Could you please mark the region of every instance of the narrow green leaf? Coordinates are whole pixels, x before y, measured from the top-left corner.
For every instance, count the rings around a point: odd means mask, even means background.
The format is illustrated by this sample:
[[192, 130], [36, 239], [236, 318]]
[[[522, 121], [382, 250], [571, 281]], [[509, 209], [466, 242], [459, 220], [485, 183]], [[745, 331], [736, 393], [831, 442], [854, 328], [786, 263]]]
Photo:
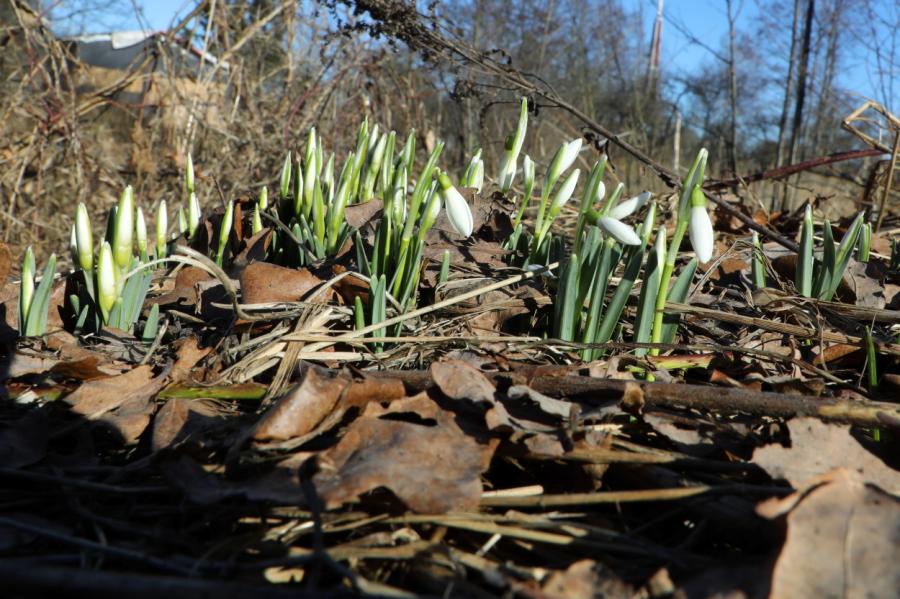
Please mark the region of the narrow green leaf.
[[[668, 301], [675, 303], [683, 303], [687, 297], [694, 274], [698, 265], [697, 259], [693, 258], [686, 266], [677, 278], [668, 295]], [[671, 344], [675, 338], [680, 320], [679, 315], [673, 314], [668, 314], [664, 316], [664, 323], [661, 338], [661, 343]]]
[[[647, 254], [645, 267], [643, 285], [639, 297], [634, 333], [634, 341], [638, 343], [649, 343], [651, 339], [655, 310], [655, 303], [658, 292], [662, 267], [659, 263], [657, 252], [652, 251]], [[643, 356], [650, 352], [648, 348], [638, 348], [634, 351], [636, 356]]]
[[577, 304], [579, 280], [579, 271], [578, 267], [579, 261], [577, 254], [572, 254], [568, 260], [565, 272], [561, 278], [561, 286], [559, 295], [556, 300], [561, 303], [556, 330], [556, 336], [560, 339], [572, 342], [575, 338], [575, 326], [576, 318], [580, 318], [581, 306]]
[[151, 345], [155, 339], [158, 332], [159, 324], [159, 304], [153, 304], [148, 315], [142, 335], [142, 340], [145, 345]]
[[[619, 284], [609, 303], [599, 328], [593, 338], [593, 343], [605, 343], [610, 340], [627, 302], [628, 298], [640, 272], [644, 256], [643, 246], [638, 246], [632, 251]], [[595, 359], [600, 352], [594, 350], [591, 355], [591, 359]]]
[[860, 213], [855, 219], [843, 237], [837, 252], [829, 286], [823, 289], [823, 294], [819, 298], [827, 301], [831, 301], [840, 284], [853, 250], [856, 245], [862, 226], [864, 214]]
[[765, 266], [763, 250], [758, 234], [754, 231], [752, 235], [752, 246], [751, 250], [752, 254], [751, 267], [753, 281], [755, 289], [761, 289], [766, 286], [765, 277]]
[[441, 265], [438, 280], [439, 283], [446, 283], [449, 277], [450, 255], [449, 250], [444, 250], [442, 257]]
[[41, 281], [38, 286], [34, 294], [27, 316], [27, 322], [25, 328], [25, 336], [39, 336], [45, 334], [49, 308], [49, 304], [53, 281], [56, 270], [56, 255], [52, 254], [49, 259], [48, 263], [43, 272]]

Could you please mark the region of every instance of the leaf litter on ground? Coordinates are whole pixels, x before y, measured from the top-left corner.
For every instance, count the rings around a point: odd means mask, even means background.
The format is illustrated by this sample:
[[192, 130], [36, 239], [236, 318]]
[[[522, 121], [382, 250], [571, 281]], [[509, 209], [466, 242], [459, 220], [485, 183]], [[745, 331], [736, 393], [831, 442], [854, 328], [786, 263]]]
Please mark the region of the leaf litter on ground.
[[[225, 576], [237, 582], [293, 585], [316, 578], [316, 588], [428, 593], [440, 588], [456, 596], [590, 597], [602, 590], [612, 596], [839, 596], [835, 589], [867, 589], [874, 598], [894, 596], [899, 528], [897, 451], [900, 413], [888, 390], [896, 375], [895, 341], [880, 337], [883, 392], [869, 392], [858, 384], [865, 361], [858, 344], [859, 322], [892, 323], [893, 275], [851, 264], [843, 293], [856, 303], [804, 301], [789, 294], [753, 296], [741, 288], [745, 257], [730, 257], [700, 276], [691, 306], [677, 306], [685, 315], [681, 339], [667, 356], [632, 356], [630, 345], [610, 343], [603, 359], [586, 364], [577, 360], [578, 345], [510, 334], [515, 319], [536, 317], [552, 301], [540, 280], [478, 294], [506, 268], [498, 242], [506, 225], [490, 200], [476, 209], [476, 239], [461, 243], [441, 224], [429, 237], [423, 253], [437, 263], [447, 249], [454, 261], [472, 260], [439, 286], [433, 267], [423, 273], [438, 302], [472, 291], [475, 295], [398, 329], [408, 341], [387, 347], [378, 359], [328, 360], [366, 348], [351, 340], [322, 343], [335, 333], [327, 327], [357, 295], [368, 300], [368, 284], [341, 264], [291, 269], [254, 261], [269, 241], [268, 231], [241, 240], [232, 280], [245, 304], [272, 304], [275, 315], [255, 323], [234, 319], [223, 283], [192, 265], [160, 280], [148, 300], [172, 309], [171, 331], [163, 345], [149, 350], [127, 333], [113, 332], [81, 340], [61, 330], [11, 348], [4, 359], [4, 402], [0, 411], [0, 501], [16, 509], [0, 520], [0, 551], [38, 560], [51, 552], [71, 561], [93, 557], [133, 577], [189, 569], [202, 584]], [[319, 352], [319, 364], [303, 363], [271, 394], [272, 370], [292, 347]], [[360, 225], [378, 215], [379, 204], [350, 211]], [[255, 351], [260, 360], [246, 379], [234, 368]], [[775, 275], [789, 276], [790, 261], [775, 256]], [[655, 373], [658, 384], [636, 380], [643, 368]], [[204, 233], [212, 240], [216, 227], [207, 221]], [[300, 305], [311, 294], [319, 305]]]

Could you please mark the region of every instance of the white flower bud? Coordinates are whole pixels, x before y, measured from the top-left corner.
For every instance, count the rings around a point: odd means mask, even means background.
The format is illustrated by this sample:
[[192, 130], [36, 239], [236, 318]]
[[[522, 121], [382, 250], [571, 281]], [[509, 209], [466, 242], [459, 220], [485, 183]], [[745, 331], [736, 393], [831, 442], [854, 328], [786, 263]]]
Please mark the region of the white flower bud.
[[600, 227], [618, 242], [624, 245], [641, 245], [641, 240], [632, 227], [618, 220], [608, 217], [601, 217], [599, 220]]
[[441, 172], [438, 178], [439, 184], [441, 189], [440, 192], [445, 204], [448, 217], [453, 228], [463, 237], [470, 237], [473, 231], [473, 217], [469, 205], [465, 199], [452, 184], [448, 176]]

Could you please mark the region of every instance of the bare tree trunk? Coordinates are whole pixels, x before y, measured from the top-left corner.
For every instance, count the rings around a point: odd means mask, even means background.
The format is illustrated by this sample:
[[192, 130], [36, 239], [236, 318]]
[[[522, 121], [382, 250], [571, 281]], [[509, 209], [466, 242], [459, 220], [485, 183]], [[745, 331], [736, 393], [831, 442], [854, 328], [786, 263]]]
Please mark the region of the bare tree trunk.
[[[477, 149], [474, 146], [478, 137], [475, 105], [471, 96], [466, 96], [463, 106], [465, 111], [464, 152], [473, 152]], [[477, 48], [480, 46], [482, 29], [484, 16], [484, 0], [476, 0], [473, 20], [472, 37], [471, 42], [473, 47]], [[471, 80], [475, 75], [473, 69], [468, 68], [468, 76]]]
[[730, 96], [730, 115], [729, 138], [728, 142], [729, 150], [729, 165], [732, 175], [736, 175], [738, 171], [737, 168], [737, 84], [735, 46], [735, 23], [740, 7], [738, 7], [737, 11], [733, 10], [733, 0], [727, 0], [728, 31], [729, 39], [729, 58], [728, 65]]
[[[794, 0], [794, 11], [792, 25], [791, 44], [788, 65], [788, 71], [785, 86], [785, 92], [781, 115], [779, 121], [779, 131], [774, 168], [780, 168], [783, 164], [785, 151], [787, 123], [791, 97], [792, 96], [798, 37], [798, 29], [801, 12], [801, 0]], [[783, 206], [781, 195], [777, 193], [777, 186], [773, 185], [772, 198], [772, 210], [780, 210]]]
[[[797, 91], [791, 132], [790, 151], [789, 163], [793, 163], [798, 159], [805, 102], [807, 76], [812, 34], [812, 29], [815, 6], [815, 0], [808, 0], [802, 35], [802, 45], [798, 72]], [[785, 205], [788, 209], [792, 207], [793, 199], [792, 187], [788, 187]]]
[[680, 174], [680, 151], [681, 139], [682, 117], [680, 111], [676, 110], [674, 135], [673, 162], [673, 170], [676, 174]]
[[814, 154], [818, 155], [822, 153], [822, 144], [832, 137], [830, 133], [832, 130], [834, 109], [832, 95], [836, 66], [841, 17], [844, 4], [844, 0], [835, 0], [829, 20], [829, 27], [825, 60], [823, 74], [814, 125], [812, 145], [814, 149]]

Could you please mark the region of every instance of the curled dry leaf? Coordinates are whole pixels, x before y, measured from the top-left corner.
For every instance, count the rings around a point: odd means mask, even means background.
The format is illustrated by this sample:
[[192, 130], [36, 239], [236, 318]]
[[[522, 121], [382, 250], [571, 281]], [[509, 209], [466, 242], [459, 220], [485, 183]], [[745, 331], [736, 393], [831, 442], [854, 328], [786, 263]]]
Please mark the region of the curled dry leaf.
[[440, 513], [478, 505], [482, 491], [480, 474], [487, 469], [497, 441], [481, 444], [462, 432], [455, 422], [455, 415], [442, 409], [423, 392], [414, 397], [393, 402], [384, 408], [374, 403], [368, 404], [362, 416], [351, 424], [338, 445], [319, 456], [320, 471], [313, 479], [318, 492], [328, 507], [333, 508], [377, 488], [388, 488], [412, 510], [421, 513]]
[[299, 300], [323, 281], [306, 269], [294, 269], [263, 262], [253, 262], [244, 269], [240, 277], [242, 296], [244, 303], [253, 304], [260, 304], [274, 302], [293, 302]]
[[88, 419], [105, 423], [118, 433], [125, 444], [135, 443], [149, 423], [155, 405], [152, 401], [164, 384], [165, 374], [154, 377], [150, 365], [143, 365], [117, 376], [85, 382], [76, 390], [62, 400], [71, 406], [72, 411]]
[[787, 423], [790, 434], [791, 448], [775, 444], [765, 446], [754, 451], [752, 461], [764, 469], [773, 478], [787, 480], [797, 489], [804, 480], [821, 475], [835, 468], [844, 467], [859, 474], [864, 480], [872, 482], [891, 492], [900, 492], [900, 472], [891, 468], [866, 449], [851, 435], [849, 426], [826, 423], [814, 418], [794, 418]]
[[178, 303], [183, 303], [190, 306], [196, 305], [199, 300], [198, 284], [213, 279], [207, 272], [202, 269], [192, 266], [187, 266], [179, 271], [175, 278], [174, 287], [168, 292], [155, 298], [148, 300], [149, 305], [156, 303], [162, 305]]
[[274, 405], [260, 418], [252, 432], [252, 438], [257, 441], [285, 440], [295, 437], [299, 437], [311, 431], [332, 412], [350, 380], [343, 377], [333, 377], [318, 373], [318, 369], [310, 367], [301, 382], [276, 401]]
[[467, 400], [483, 405], [485, 422], [489, 430], [512, 428], [515, 423], [502, 403], [495, 399], [495, 387], [484, 374], [465, 362], [455, 360], [443, 361], [431, 364], [431, 374], [434, 382], [444, 395], [454, 400]]
[[233, 276], [237, 276], [233, 273], [239, 272], [249, 264], [258, 261], [264, 261], [272, 239], [272, 231], [268, 228], [264, 228], [253, 236], [242, 241], [244, 247], [233, 259], [230, 271]]
[[260, 418], [253, 430], [252, 437], [255, 441], [280, 441], [300, 438], [315, 432], [323, 432], [321, 428], [330, 428], [338, 423], [349, 408], [375, 401], [391, 401], [405, 396], [405, 388], [400, 380], [387, 378], [367, 378], [360, 380], [353, 380], [345, 376], [330, 376], [313, 367], [308, 367], [301, 382], [276, 401], [274, 405]]
[[896, 598], [900, 583], [900, 499], [866, 483], [858, 474], [846, 469], [837, 469], [813, 480], [792, 495], [782, 499], [770, 499], [759, 505], [757, 511], [763, 517], [771, 519], [786, 517], [787, 535], [773, 571], [770, 597], [776, 599], [809, 597], [832, 598], [851, 597]]

